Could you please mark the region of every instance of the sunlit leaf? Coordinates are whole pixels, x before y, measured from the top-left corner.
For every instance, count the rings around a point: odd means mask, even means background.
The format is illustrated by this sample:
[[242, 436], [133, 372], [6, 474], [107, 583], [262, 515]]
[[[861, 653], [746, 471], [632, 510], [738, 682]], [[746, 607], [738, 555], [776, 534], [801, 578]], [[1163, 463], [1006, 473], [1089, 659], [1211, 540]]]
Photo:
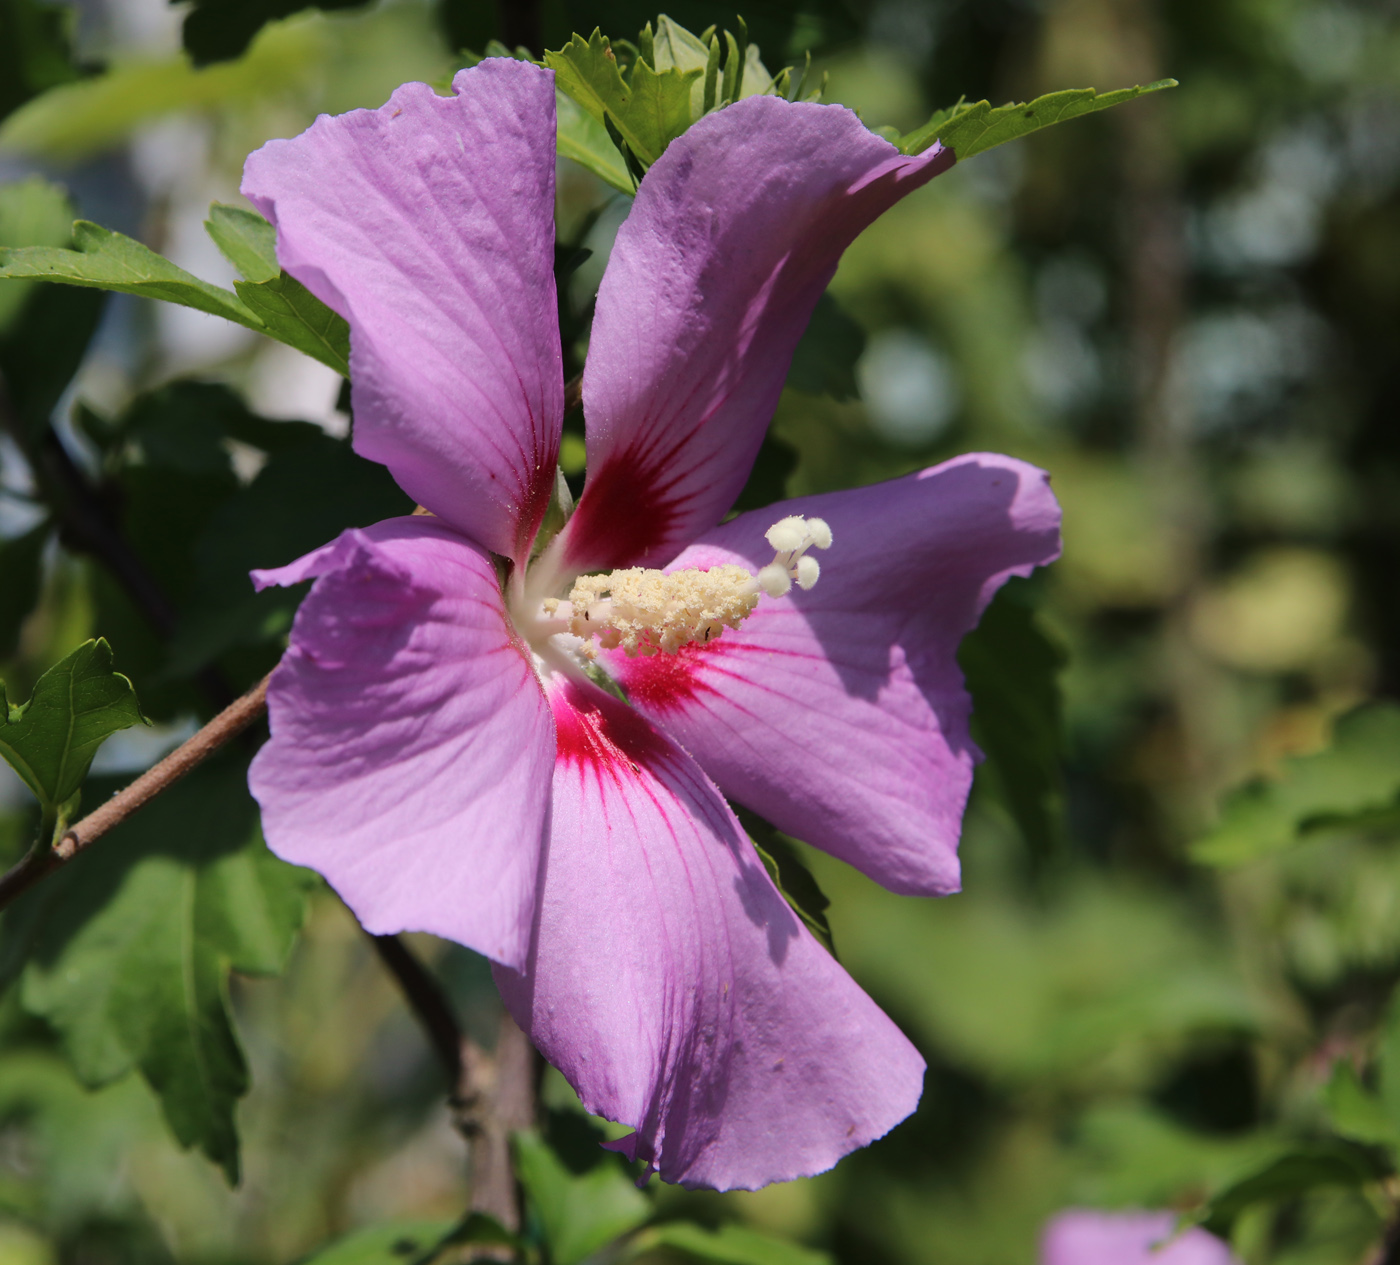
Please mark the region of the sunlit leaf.
[[[197, 278], [135, 240], [85, 221], [73, 224], [74, 250], [44, 247], [0, 249], [0, 278], [41, 279], [72, 285], [123, 292], [174, 303], [219, 316], [282, 341], [344, 374], [348, 374], [348, 328], [345, 322], [285, 273], [258, 284], [251, 281], [235, 281], [236, 294]], [[247, 239], [235, 243], [232, 232], [223, 232], [224, 245], [237, 250], [254, 271], [260, 271], [256, 247]]]
[[558, 123], [557, 146], [559, 154], [576, 162], [614, 188], [628, 194], [634, 193], [635, 186], [625, 164], [603, 125], [571, 98], [560, 92], [556, 94]]
[[233, 1109], [248, 1085], [247, 1068], [229, 1015], [227, 971], [272, 975], [281, 970], [301, 922], [310, 875], [272, 857], [258, 835], [256, 807], [247, 792], [245, 763], [227, 757], [197, 770], [114, 829], [102, 845], [85, 852], [17, 903], [2, 928], [5, 961], [26, 960], [20, 983], [23, 1006], [54, 1028], [80, 1080], [97, 1087], [138, 1068], [160, 1098], [168, 1124], [182, 1146], [198, 1146], [236, 1182], [240, 1165]]
[[1286, 847], [1310, 829], [1363, 823], [1373, 815], [1386, 815], [1396, 809], [1400, 792], [1400, 705], [1373, 702], [1356, 709], [1337, 720], [1331, 746], [1318, 754], [1285, 759], [1278, 778], [1254, 780], [1226, 798], [1218, 825], [1191, 847], [1194, 859], [1211, 865], [1232, 866]]
[[325, 305], [296, 280], [284, 273], [272, 280], [257, 285], [249, 281], [235, 281], [234, 285], [238, 295], [261, 322], [260, 331], [308, 355], [349, 378], [349, 327], [344, 319]]
[[961, 102], [937, 112], [921, 127], [899, 138], [897, 144], [902, 153], [919, 154], [940, 140], [961, 161], [999, 145], [1061, 122], [1114, 106], [1146, 94], [1178, 85], [1175, 79], [1163, 79], [1150, 84], [1100, 93], [1093, 89], [1070, 89], [1045, 94], [1028, 103], [1012, 103], [993, 108], [987, 100], [969, 104]]
[[211, 205], [209, 218], [205, 222], [206, 230], [221, 252], [246, 281], [257, 283], [270, 282], [282, 273], [276, 254], [276, 230], [266, 219], [251, 210], [215, 202]]
[[0, 683], [0, 703], [5, 703], [5, 714], [0, 717], [0, 755], [12, 766], [48, 813], [69, 802], [78, 790], [99, 747], [112, 733], [144, 722], [131, 681], [112, 669], [112, 652], [106, 641], [100, 639], [83, 644], [40, 677], [29, 701], [19, 706], [9, 702]]
[[261, 329], [261, 322], [236, 295], [199, 279], [133, 239], [81, 219], [73, 224], [74, 250], [50, 247], [0, 248], [0, 279], [13, 278], [46, 280], [127, 293], [168, 301], [220, 316], [255, 329]]
[[[65, 190], [36, 175], [0, 187], [0, 247], [62, 247], [71, 244], [72, 207]], [[5, 333], [36, 283], [15, 281], [0, 286], [0, 336]]]
[[624, 79], [608, 39], [597, 28], [587, 40], [576, 34], [562, 49], [546, 52], [545, 64], [556, 72], [556, 86], [603, 126], [612, 126], [644, 169], [656, 161], [672, 139], [681, 134], [691, 123], [691, 83], [704, 72], [697, 70], [684, 71], [671, 67], [659, 73], [640, 59], [633, 65], [630, 82]]

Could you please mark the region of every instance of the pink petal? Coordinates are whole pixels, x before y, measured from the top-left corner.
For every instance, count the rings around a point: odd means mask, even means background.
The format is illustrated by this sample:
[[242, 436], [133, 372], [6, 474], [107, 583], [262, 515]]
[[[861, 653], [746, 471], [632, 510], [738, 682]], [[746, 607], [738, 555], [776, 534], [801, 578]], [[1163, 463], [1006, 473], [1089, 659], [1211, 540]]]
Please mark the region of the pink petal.
[[407, 494], [487, 548], [522, 562], [545, 511], [553, 483], [563, 404], [562, 367], [553, 272], [555, 101], [552, 72], [508, 59], [490, 59], [456, 75], [453, 97], [439, 97], [425, 84], [407, 83], [379, 110], [322, 117], [297, 139], [271, 141], [247, 160], [242, 191], [278, 229], [278, 256], [284, 268], [350, 322], [355, 451], [388, 467]]
[[[1171, 1212], [1126, 1212], [1110, 1213], [1078, 1208], [1060, 1213], [1047, 1225], [1042, 1241], [1040, 1265], [1237, 1265], [1237, 1259], [1223, 1241], [1201, 1229], [1195, 1228], [1173, 1238], [1178, 1218]], [[1165, 1242], [1169, 1245], [1155, 1250], [1156, 1245]]]
[[545, 1056], [569, 1078], [589, 1110], [637, 1129], [620, 1147], [683, 1185], [747, 1189], [828, 1169], [843, 1155], [881, 1136], [915, 1109], [921, 1091], [923, 1060], [902, 1034], [804, 928], [778, 894], [726, 804], [690, 759], [634, 712], [589, 684], [557, 684], [550, 695], [559, 736], [550, 840], [532, 958], [523, 973], [496, 971], [505, 1002]]
[[670, 146], [641, 183], [633, 209], [619, 233], [600, 289], [583, 384], [587, 429], [588, 481], [569, 531], [567, 561], [580, 571], [660, 562], [720, 519], [741, 491], [778, 400], [793, 351], [847, 244], [889, 206], [953, 164], [953, 153], [936, 147], [918, 158], [905, 157], [846, 109], [755, 95], [700, 121]]
[[978, 454], [877, 486], [795, 500], [742, 516], [714, 530], [674, 561], [673, 568], [738, 563], [754, 571], [773, 557], [763, 535], [768, 526], [787, 513], [826, 518], [834, 534], [815, 588], [774, 601], [765, 598], [740, 629], [676, 655], [629, 659], [615, 652], [606, 659], [636, 708], [660, 724], [688, 750], [727, 795], [761, 813], [781, 829], [841, 857], [897, 893], [945, 894], [960, 886], [956, 842], [978, 752], [967, 735], [970, 702], [954, 655], [1001, 583], [1059, 555], [1059, 511], [1043, 471], [1006, 457]]
[[[528, 951], [554, 752], [552, 719], [527, 652], [510, 631], [494, 566], [484, 551], [433, 520], [413, 516], [350, 531], [312, 557], [317, 581], [297, 613], [289, 649], [272, 678], [268, 699], [272, 736], [253, 762], [249, 783], [262, 808], [267, 843], [280, 857], [321, 871], [370, 932], [421, 930], [452, 938], [500, 962], [521, 965]], [[297, 564], [265, 577], [290, 583], [306, 577], [310, 568]]]

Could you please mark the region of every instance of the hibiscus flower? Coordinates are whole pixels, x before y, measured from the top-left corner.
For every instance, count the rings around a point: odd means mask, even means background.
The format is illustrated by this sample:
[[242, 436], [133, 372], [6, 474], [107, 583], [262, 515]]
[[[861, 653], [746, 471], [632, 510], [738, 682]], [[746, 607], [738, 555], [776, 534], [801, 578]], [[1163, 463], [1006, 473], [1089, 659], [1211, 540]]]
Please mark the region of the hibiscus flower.
[[[730, 1190], [816, 1173], [886, 1132], [916, 1108], [925, 1067], [919, 1053], [789, 910], [721, 792], [902, 893], [943, 894], [958, 889], [956, 841], [976, 754], [955, 649], [1001, 582], [1056, 556], [1058, 511], [1041, 472], [1005, 457], [970, 456], [880, 487], [802, 499], [720, 523], [749, 474], [799, 337], [849, 241], [890, 205], [952, 164], [946, 151], [906, 158], [845, 109], [754, 96], [704, 118], [671, 145], [642, 181], [601, 283], [583, 383], [589, 476], [575, 513], [545, 550], [531, 553], [554, 488], [564, 400], [554, 275], [555, 94], [551, 72], [502, 58], [459, 73], [450, 98], [407, 84], [381, 109], [321, 118], [297, 139], [271, 142], [248, 159], [242, 190], [276, 227], [281, 265], [350, 323], [355, 450], [383, 464], [427, 512], [354, 531], [258, 582], [289, 585], [315, 576], [269, 690], [271, 736], [250, 774], [272, 850], [322, 873], [371, 932], [434, 931], [488, 956], [508, 1009], [592, 1111], [635, 1129], [619, 1148], [671, 1181]], [[593, 682], [610, 670], [632, 705]]]

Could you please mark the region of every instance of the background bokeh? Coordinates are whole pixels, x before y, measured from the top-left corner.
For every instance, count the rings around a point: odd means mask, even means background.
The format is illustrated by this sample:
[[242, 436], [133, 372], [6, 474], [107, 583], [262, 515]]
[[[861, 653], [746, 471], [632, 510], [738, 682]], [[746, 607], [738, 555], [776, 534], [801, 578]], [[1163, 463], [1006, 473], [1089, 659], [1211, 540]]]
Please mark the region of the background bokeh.
[[[962, 95], [1001, 102], [1064, 87], [1112, 88], [1173, 75], [1182, 86], [976, 157], [901, 203], [852, 246], [831, 291], [865, 336], [849, 382], [824, 382], [820, 359], [784, 396], [772, 433], [797, 451], [788, 494], [871, 483], [971, 449], [1004, 451], [1046, 466], [1065, 509], [1065, 557], [1019, 595], [1062, 656], [1063, 778], [1044, 831], [1018, 826], [1005, 787], [980, 778], [964, 833], [965, 893], [939, 902], [892, 897], [840, 864], [810, 852], [843, 962], [917, 1042], [931, 1065], [922, 1108], [892, 1135], [821, 1178], [728, 1197], [654, 1190], [660, 1204], [773, 1232], [854, 1264], [1005, 1265], [1032, 1261], [1041, 1224], [1065, 1205], [1188, 1207], [1288, 1139], [1328, 1132], [1322, 1092], [1338, 1059], [1367, 1074], [1400, 958], [1400, 835], [1383, 813], [1227, 868], [1191, 859], [1232, 788], [1327, 746], [1339, 715], [1400, 690], [1400, 9], [1387, 0], [756, 0], [742, 11], [770, 69], [810, 52], [832, 99], [904, 131]], [[146, 1083], [132, 1075], [94, 1093], [77, 1086], [46, 1026], [0, 999], [0, 1260], [8, 1262], [288, 1262], [353, 1227], [392, 1217], [453, 1217], [465, 1201], [465, 1165], [427, 1045], [346, 911], [322, 889], [281, 978], [235, 978], [233, 1002], [252, 1069], [240, 1187], [171, 1141]], [[84, 0], [72, 8], [75, 55], [94, 72], [71, 85], [0, 86], [0, 184], [40, 173], [68, 188], [79, 215], [138, 237], [199, 276], [227, 285], [234, 274], [201, 231], [210, 200], [235, 201], [242, 158], [266, 138], [295, 134], [319, 112], [378, 105], [405, 79], [441, 80], [490, 37], [561, 44], [573, 29], [630, 37], [653, 12], [640, 3], [549, 2], [506, 29], [493, 5], [402, 1], [295, 15], [262, 28], [244, 57], [193, 69], [179, 49], [185, 7], [154, 0]], [[255, 482], [277, 446], [220, 435], [211, 450], [161, 452], [154, 424], [135, 459], [110, 435], [142, 435], [131, 402], [176, 378], [227, 384], [254, 414], [319, 426], [308, 469], [346, 461], [339, 380], [330, 369], [210, 316], [113, 295], [58, 412], [61, 436], [80, 465], [108, 484], [133, 534], [199, 619], [178, 653], [249, 679], [273, 661], [286, 611], [199, 606], [198, 582], [230, 586], [276, 534], [287, 499], [333, 496], [290, 469], [277, 487]], [[0, 583], [10, 641], [0, 668], [13, 702], [84, 637], [106, 635], [158, 728], [108, 742], [95, 772], [127, 777], [192, 729], [209, 707], [80, 546], [50, 540], [35, 608]], [[1250, 1209], [1234, 1229], [1248, 1262], [1361, 1263], [1392, 1212], [1375, 1190], [1336, 1185]], [[561, 160], [559, 240], [594, 251], [568, 282], [581, 353], [589, 303], [627, 199]], [[485, 965], [463, 950], [418, 940], [486, 1041], [496, 1006]], [[0, 438], [0, 538], [19, 539], [39, 521], [30, 471], [13, 443]], [[0, 843], [17, 856], [27, 828], [22, 788], [0, 782]], [[335, 469], [360, 506], [396, 513], [395, 492], [371, 472]], [[143, 469], [180, 468], [187, 504], [143, 498]], [[213, 511], [230, 546], [193, 570], [185, 553]], [[735, 23], [725, 5], [677, 2], [670, 15], [692, 29]], [[544, 1100], [567, 1112], [570, 1091], [551, 1074]], [[235, 397], [187, 401], [201, 417]]]

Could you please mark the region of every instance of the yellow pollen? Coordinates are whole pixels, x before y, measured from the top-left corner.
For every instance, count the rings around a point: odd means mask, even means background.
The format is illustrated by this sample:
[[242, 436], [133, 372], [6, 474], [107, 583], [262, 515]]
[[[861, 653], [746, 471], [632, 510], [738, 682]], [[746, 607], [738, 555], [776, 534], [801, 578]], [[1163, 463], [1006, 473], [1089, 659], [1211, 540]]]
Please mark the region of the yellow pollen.
[[584, 639], [596, 635], [603, 649], [622, 648], [629, 656], [671, 653], [692, 642], [707, 642], [721, 635], [725, 628], [736, 629], [758, 603], [760, 589], [753, 576], [741, 566], [723, 565], [704, 570], [684, 569], [667, 574], [656, 569], [633, 568], [578, 578], [569, 596], [572, 612], [568, 629]]

